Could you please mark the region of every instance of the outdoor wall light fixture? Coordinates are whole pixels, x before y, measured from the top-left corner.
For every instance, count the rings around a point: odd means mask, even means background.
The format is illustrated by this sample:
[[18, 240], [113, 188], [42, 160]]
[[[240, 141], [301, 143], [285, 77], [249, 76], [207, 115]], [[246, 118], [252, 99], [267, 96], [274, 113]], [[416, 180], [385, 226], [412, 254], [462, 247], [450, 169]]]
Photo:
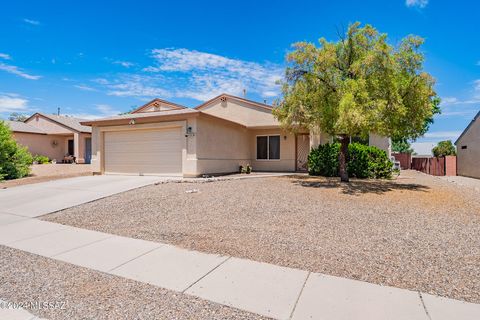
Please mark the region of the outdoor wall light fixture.
[[193, 133], [193, 131], [192, 127], [189, 126], [188, 128], [187, 126], [186, 133], [185, 137], [192, 136], [196, 135]]
[[132, 119], [129, 121], [129, 125], [134, 125], [135, 124], [135, 120], [133, 119]]
[[284, 139], [285, 140], [287, 140], [287, 136], [285, 134]]

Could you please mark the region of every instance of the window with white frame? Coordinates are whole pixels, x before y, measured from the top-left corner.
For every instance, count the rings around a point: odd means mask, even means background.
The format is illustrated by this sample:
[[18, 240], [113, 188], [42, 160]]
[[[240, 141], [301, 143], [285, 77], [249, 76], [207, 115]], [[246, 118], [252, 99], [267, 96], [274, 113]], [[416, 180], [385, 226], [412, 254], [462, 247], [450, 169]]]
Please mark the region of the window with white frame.
[[257, 160], [280, 160], [280, 135], [272, 135], [270, 136], [257, 136], [256, 146], [257, 150]]

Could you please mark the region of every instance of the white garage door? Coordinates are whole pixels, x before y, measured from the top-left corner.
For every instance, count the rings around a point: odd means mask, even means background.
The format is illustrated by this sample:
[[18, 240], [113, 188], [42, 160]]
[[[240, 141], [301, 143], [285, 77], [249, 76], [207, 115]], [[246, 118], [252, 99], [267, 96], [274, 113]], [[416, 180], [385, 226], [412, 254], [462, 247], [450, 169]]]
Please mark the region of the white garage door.
[[104, 138], [105, 168], [105, 173], [135, 174], [142, 175], [182, 175], [182, 136], [180, 128], [170, 128], [170, 129], [105, 132]]

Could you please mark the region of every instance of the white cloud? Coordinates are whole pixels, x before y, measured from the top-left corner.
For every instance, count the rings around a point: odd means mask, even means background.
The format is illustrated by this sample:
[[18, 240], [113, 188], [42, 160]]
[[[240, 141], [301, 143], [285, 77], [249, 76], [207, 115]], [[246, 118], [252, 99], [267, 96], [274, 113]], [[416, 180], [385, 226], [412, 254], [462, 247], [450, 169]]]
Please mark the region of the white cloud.
[[41, 78], [41, 76], [32, 75], [25, 72], [18, 67], [13, 65], [9, 65], [4, 63], [0, 63], [0, 70], [2, 70], [15, 75], [22, 77], [26, 79], [33, 80], [37, 80]]
[[28, 100], [20, 97], [18, 95], [14, 94], [0, 94], [0, 112], [16, 112], [27, 111], [28, 109]]
[[7, 60], [11, 60], [11, 56], [7, 54], [3, 53], [0, 53], [0, 58], [3, 59]]
[[125, 74], [114, 80], [109, 81], [105, 79], [100, 79], [94, 80], [98, 83], [100, 83], [107, 88], [107, 94], [110, 95], [122, 97], [161, 97], [168, 98], [172, 97], [172, 93], [160, 87], [165, 82], [162, 77], [139, 75], [132, 74], [134, 75]]
[[28, 19], [24, 18], [26, 19], [23, 19], [24, 22], [30, 24], [30, 25], [34, 25], [36, 26], [40, 25], [40, 22], [36, 20]]
[[96, 91], [98, 90], [94, 88], [86, 85], [80, 84], [82, 85], [74, 85], [74, 87], [80, 89], [80, 90], [89, 91]]
[[447, 139], [451, 139], [453, 140], [457, 138], [461, 133], [461, 131], [435, 131], [433, 132], [428, 132], [423, 136], [426, 138], [438, 139], [442, 139], [446, 140]]
[[411, 143], [411, 145], [412, 148], [417, 155], [421, 155], [430, 156], [432, 155], [432, 150], [436, 145], [438, 143], [430, 142], [415, 142]]
[[90, 120], [106, 117], [117, 115], [121, 112], [120, 111], [115, 109], [109, 105], [105, 104], [97, 104], [96, 103], [95, 108], [98, 112], [99, 113], [81, 113], [69, 114], [69, 116], [81, 119], [85, 119]]
[[[188, 98], [203, 101], [207, 100], [222, 93], [228, 93], [234, 95], [242, 95], [244, 90], [249, 94], [266, 98], [272, 98], [278, 96], [280, 92], [280, 86], [275, 83], [283, 77], [283, 68], [279, 65], [271, 63], [260, 63], [240, 60], [209, 53], [185, 49], [155, 49], [151, 51], [150, 56], [153, 60], [151, 64], [138, 72], [125, 72], [101, 78], [93, 79], [92, 82], [105, 89], [108, 95], [123, 97], [135, 97], [141, 100], [155, 97], [170, 98]], [[132, 62], [124, 61], [112, 61], [106, 57], [112, 63], [122, 65], [127, 68], [138, 64]]]
[[406, 3], [407, 7], [412, 7], [425, 8], [428, 4], [429, 0], [406, 0]]
[[236, 95], [240, 95], [244, 89], [248, 92], [255, 93], [263, 97], [273, 97], [279, 94], [279, 86], [275, 83], [283, 76], [283, 69], [278, 65], [267, 63], [261, 64], [259, 63], [230, 58], [214, 54], [180, 48], [182, 49], [155, 49], [151, 52], [156, 64], [145, 68], [143, 71], [157, 73], [168, 73], [183, 80], [179, 82], [184, 85], [176, 90], [176, 96], [192, 98], [198, 100], [207, 100], [223, 92]]
[[124, 61], [119, 60], [111, 62], [114, 64], [120, 65], [126, 68], [129, 68], [135, 65], [135, 63], [127, 61]]

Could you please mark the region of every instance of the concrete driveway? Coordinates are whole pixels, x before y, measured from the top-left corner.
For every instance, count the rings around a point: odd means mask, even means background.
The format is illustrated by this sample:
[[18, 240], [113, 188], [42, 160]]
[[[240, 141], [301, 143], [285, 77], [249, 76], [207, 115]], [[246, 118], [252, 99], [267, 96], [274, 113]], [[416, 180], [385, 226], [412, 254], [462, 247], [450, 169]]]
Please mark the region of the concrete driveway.
[[152, 176], [120, 176], [114, 175], [108, 176], [104, 175], [102, 176], [85, 176], [39, 183], [0, 190], [0, 213], [1, 214], [0, 220], [10, 221], [11, 219], [16, 220], [13, 216], [32, 218], [102, 198], [164, 180], [181, 179], [177, 177], [176, 178]]

